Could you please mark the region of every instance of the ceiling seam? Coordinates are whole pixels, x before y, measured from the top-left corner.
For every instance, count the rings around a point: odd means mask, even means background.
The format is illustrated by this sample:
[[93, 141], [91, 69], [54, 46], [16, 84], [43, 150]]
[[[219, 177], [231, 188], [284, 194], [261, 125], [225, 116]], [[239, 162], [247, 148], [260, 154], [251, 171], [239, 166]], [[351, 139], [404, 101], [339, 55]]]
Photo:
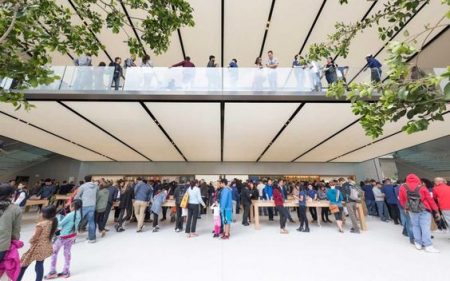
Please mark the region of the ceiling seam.
[[221, 102], [220, 105], [220, 127], [221, 133], [220, 131], [221, 137], [221, 153], [220, 151], [221, 157], [221, 162], [225, 161], [224, 160], [224, 141], [225, 127], [224, 129], [225, 123], [225, 102]]
[[152, 162], [152, 160], [148, 157], [123, 141], [106, 130], [100, 126], [81, 114], [61, 101], [56, 102], [79, 117], [95, 127], [111, 137], [122, 144], [138, 154], [147, 160]]
[[260, 160], [273, 144], [287, 127], [297, 115], [299, 113], [306, 103], [301, 103], [289, 118], [283, 125], [282, 127], [271, 141], [266, 147], [257, 159], [256, 162], [259, 162]]
[[143, 101], [140, 101], [139, 103], [150, 117], [155, 123], [162, 132], [173, 146], [181, 156], [186, 162], [190, 162], [188, 160], [181, 151], [170, 136], [150, 110], [145, 104]]
[[[224, 67], [224, 45], [225, 37], [224, 39], [225, 33], [225, 0], [221, 0], [221, 67]], [[222, 76], [222, 81], [223, 79], [223, 74]]]
[[272, 0], [272, 1], [269, 13], [268, 18], [265, 29], [261, 46], [259, 54], [259, 57], [263, 57], [262, 56], [264, 49], [266, 40], [270, 25], [273, 12], [276, 1], [277, 0]]
[[45, 129], [21, 119], [9, 114], [2, 111], [0, 111], [0, 113], [6, 116], [23, 123], [28, 125], [39, 130], [56, 137], [63, 140], [80, 147], [85, 149], [89, 151], [104, 157], [113, 161], [117, 161], [117, 160], [98, 152], [85, 146], [78, 143], [72, 141], [59, 135]]
[[306, 44], [309, 39], [310, 35], [311, 35], [314, 28], [322, 12], [327, 0], [323, 0], [323, 1], [315, 18], [311, 26], [303, 43], [300, 49], [299, 53], [301, 56], [302, 51], [303, 51]]
[[134, 34], [145, 55], [147, 55], [147, 53], [142, 42], [140, 37], [129, 14], [127, 9], [123, 1], [124, 0], [121, 0], [119, 1], [124, 12], [126, 16], [131, 28], [132, 28]]

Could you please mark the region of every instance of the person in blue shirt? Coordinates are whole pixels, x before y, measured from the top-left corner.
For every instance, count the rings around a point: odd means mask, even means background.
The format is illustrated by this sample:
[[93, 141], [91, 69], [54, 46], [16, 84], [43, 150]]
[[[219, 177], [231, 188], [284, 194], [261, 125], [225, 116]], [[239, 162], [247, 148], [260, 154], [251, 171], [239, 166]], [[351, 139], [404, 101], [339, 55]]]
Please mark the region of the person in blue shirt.
[[[263, 190], [263, 196], [264, 200], [273, 200], [273, 189], [272, 185], [273, 183], [272, 179], [268, 179], [267, 183]], [[274, 211], [273, 212], [273, 207], [268, 207], [267, 209], [268, 211], [269, 221], [273, 221]]]
[[[308, 185], [306, 193], [307, 197], [314, 201], [317, 200], [317, 192], [310, 183]], [[312, 219], [312, 223], [316, 222], [317, 220], [317, 211], [315, 207], [309, 207], [309, 209]]]
[[237, 186], [236, 182], [233, 182], [232, 185], [231, 190], [232, 188], [232, 197], [233, 203], [235, 206], [235, 214], [239, 214], [240, 212], [240, 195]]
[[342, 193], [337, 189], [336, 188], [337, 181], [335, 180], [329, 182], [330, 188], [327, 192], [327, 197], [330, 203], [330, 211], [334, 208], [336, 208], [332, 206], [337, 206], [338, 210], [338, 211], [334, 212], [332, 211], [335, 217], [336, 222], [339, 230], [339, 232], [343, 233], [343, 218], [342, 220], [343, 207], [342, 203], [343, 197]]
[[133, 204], [134, 208], [134, 212], [136, 217], [137, 223], [137, 232], [142, 232], [144, 225], [144, 221], [147, 208], [152, 197], [153, 192], [151, 188], [147, 183], [142, 180], [144, 179], [138, 176], [136, 185], [134, 187], [134, 194], [135, 200]]
[[376, 182], [375, 180], [371, 180], [371, 181], [366, 180], [362, 189], [364, 192], [364, 197], [366, 205], [368, 210], [368, 214], [371, 216], [376, 216], [378, 215], [376, 206], [375, 197], [373, 191], [373, 186], [374, 186]]
[[237, 59], [233, 58], [229, 64], [229, 67], [232, 68], [238, 68]]
[[219, 201], [220, 211], [222, 215], [222, 225], [224, 225], [224, 230], [223, 235], [221, 238], [225, 240], [230, 238], [230, 228], [232, 220], [232, 211], [233, 207], [232, 198], [232, 189], [229, 187], [227, 179], [221, 179], [220, 184], [221, 189]]
[[400, 216], [400, 212], [398, 206], [398, 201], [397, 197], [395, 193], [394, 187], [392, 184], [390, 179], [385, 179], [383, 183], [383, 186], [381, 191], [385, 194], [385, 198], [390, 216], [394, 221], [394, 222], [397, 226], [399, 223]]
[[378, 60], [374, 58], [372, 54], [366, 55], [367, 67], [371, 69], [371, 81], [374, 82], [380, 82], [381, 80], [381, 76], [382, 72], [381, 69], [382, 65]]
[[299, 201], [299, 217], [300, 223], [299, 228], [296, 229], [297, 231], [302, 232], [309, 232], [309, 226], [307, 217], [306, 212], [306, 202], [307, 192], [302, 185], [300, 188], [299, 194], [297, 198]]

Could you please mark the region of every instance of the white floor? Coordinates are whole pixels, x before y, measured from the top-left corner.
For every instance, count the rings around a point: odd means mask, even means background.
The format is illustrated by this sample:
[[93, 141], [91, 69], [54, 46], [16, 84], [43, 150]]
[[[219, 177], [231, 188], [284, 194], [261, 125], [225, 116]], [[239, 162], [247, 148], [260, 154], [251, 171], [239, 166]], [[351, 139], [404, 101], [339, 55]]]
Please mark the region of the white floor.
[[[130, 224], [125, 232], [119, 233], [110, 231], [105, 238], [99, 238], [95, 244], [85, 243], [85, 235], [79, 237], [72, 251], [71, 280], [76, 281], [106, 280], [110, 281], [119, 280], [151, 280], [214, 281], [218, 280], [233, 281], [249, 280], [268, 281], [311, 280], [317, 281], [344, 280], [364, 280], [403, 281], [424, 280], [449, 281], [450, 241], [448, 234], [434, 233], [434, 245], [441, 250], [441, 254], [430, 254], [415, 249], [401, 233], [401, 228], [393, 224], [387, 224], [373, 218], [368, 218], [369, 230], [358, 235], [347, 232], [339, 234], [334, 224], [327, 224], [320, 227], [313, 225], [310, 233], [298, 233], [295, 229], [298, 225], [288, 224], [289, 235], [280, 235], [278, 222], [269, 222], [263, 217], [262, 230], [256, 231], [253, 226], [245, 227], [237, 222], [232, 225], [232, 238], [226, 241], [211, 238], [212, 217], [203, 217], [198, 224], [199, 237], [187, 239], [183, 233], [175, 233], [172, 224], [162, 223], [160, 232], [152, 233], [149, 225], [144, 233], [135, 233], [135, 224]], [[33, 222], [37, 216], [33, 214], [26, 214], [22, 231], [22, 240], [28, 241], [33, 231]], [[25, 281], [35, 280], [33, 264], [24, 277]], [[62, 269], [63, 260], [61, 251], [58, 269]], [[45, 273], [49, 268], [49, 258], [45, 263]], [[29, 247], [27, 243], [23, 250]]]

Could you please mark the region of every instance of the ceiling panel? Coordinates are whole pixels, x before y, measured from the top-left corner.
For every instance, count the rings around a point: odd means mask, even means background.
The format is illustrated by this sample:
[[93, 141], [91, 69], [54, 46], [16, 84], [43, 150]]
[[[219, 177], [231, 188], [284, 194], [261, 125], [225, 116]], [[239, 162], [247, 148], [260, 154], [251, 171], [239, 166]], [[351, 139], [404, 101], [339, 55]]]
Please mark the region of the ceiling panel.
[[187, 159], [189, 161], [220, 161], [221, 148], [220, 117], [220, 103], [152, 103], [150, 102], [145, 104], [153, 114]]
[[101, 127], [137, 150], [154, 161], [185, 161], [140, 104], [137, 102], [64, 102], [69, 106]]
[[[216, 58], [216, 62], [220, 67], [221, 55], [221, 0], [188, 0], [194, 10], [193, 14], [195, 22], [195, 27], [182, 28], [181, 31], [186, 54], [186, 55], [190, 56], [195, 65], [201, 67], [206, 67], [208, 61], [209, 55], [214, 55]], [[225, 67], [228, 61], [224, 61]]]
[[28, 122], [40, 127], [69, 140], [80, 144], [93, 150], [119, 161], [146, 161], [146, 159], [137, 153], [78, 116], [66, 108], [56, 102], [41, 102], [35, 101], [31, 103], [36, 107], [27, 112], [23, 110], [15, 111], [13, 107], [0, 103], [0, 110]]
[[381, 156], [406, 148], [445, 136], [450, 135], [450, 114], [446, 114], [443, 122], [438, 121], [432, 122], [427, 130], [409, 135], [403, 132], [365, 147], [352, 153], [348, 154], [333, 161], [334, 162], [361, 162]]
[[14, 119], [0, 114], [0, 135], [19, 141], [66, 156], [72, 158], [82, 161], [110, 161], [109, 159], [79, 146], [52, 135]]
[[275, 5], [265, 45], [264, 56], [266, 55], [267, 51], [272, 50], [275, 52], [275, 56], [279, 59], [280, 66], [285, 67], [290, 67], [292, 63], [295, 54], [299, 52], [301, 45], [305, 39], [310, 27], [313, 22], [316, 15], [320, 8], [322, 1], [298, 0], [291, 0], [289, 1], [277, 1]]
[[261, 161], [291, 161], [341, 129], [354, 122], [357, 118], [351, 111], [351, 105], [348, 103], [306, 103], [303, 107], [261, 159]]
[[272, 0], [247, 1], [237, 0], [227, 0], [225, 3], [225, 16], [224, 20], [225, 24], [224, 54], [224, 58], [226, 62], [230, 61], [233, 57], [237, 59], [239, 66], [244, 67], [250, 67], [254, 66], [255, 59], [259, 54]]
[[256, 161], [256, 160], [298, 107], [301, 103], [280, 103], [276, 104], [264, 103], [227, 103], [225, 106], [225, 111], [224, 150], [224, 161]]

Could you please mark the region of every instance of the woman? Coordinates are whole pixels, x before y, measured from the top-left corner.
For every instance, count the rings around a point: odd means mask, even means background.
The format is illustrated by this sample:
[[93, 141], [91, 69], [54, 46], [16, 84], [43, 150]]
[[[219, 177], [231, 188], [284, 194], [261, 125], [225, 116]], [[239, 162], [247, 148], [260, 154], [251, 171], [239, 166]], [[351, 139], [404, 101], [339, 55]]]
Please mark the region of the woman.
[[[118, 208], [120, 211], [118, 219], [118, 223], [116, 224], [115, 228], [117, 232], [121, 232], [125, 230], [123, 227], [123, 223], [126, 221], [130, 220], [132, 213], [133, 206], [132, 205], [132, 200], [134, 191], [133, 190], [133, 183], [134, 182], [130, 181], [129, 182], [123, 185], [120, 190], [120, 199]], [[125, 215], [126, 212], [126, 217]]]
[[298, 212], [300, 225], [297, 231], [302, 232], [310, 232], [309, 227], [308, 221], [306, 213], [307, 191], [302, 187], [297, 196], [294, 195], [297, 200], [299, 201]]
[[286, 228], [286, 222], [289, 215], [287, 210], [284, 206], [284, 198], [281, 189], [278, 185], [274, 183], [273, 188], [273, 198], [275, 205], [275, 207], [280, 215], [280, 233], [283, 234], [288, 234], [288, 231], [284, 228]]
[[330, 187], [330, 188], [327, 192], [327, 197], [330, 203], [330, 212], [334, 214], [339, 231], [339, 232], [343, 233], [344, 232], [343, 227], [343, 222], [342, 217], [343, 209], [342, 202], [343, 198], [342, 194], [339, 190], [335, 188], [336, 184], [336, 181], [332, 181], [329, 183]]
[[[318, 198], [318, 200], [328, 200], [327, 194], [327, 190], [326, 186], [322, 183], [319, 183], [319, 189], [317, 194]], [[332, 222], [329, 218], [329, 208], [327, 207], [322, 207], [321, 210], [321, 216], [322, 222], [332, 223]]]
[[44, 273], [44, 260], [52, 255], [53, 250], [52, 243], [52, 239], [57, 229], [58, 221], [56, 218], [56, 208], [53, 206], [48, 206], [41, 209], [41, 219], [36, 226], [35, 232], [30, 240], [31, 248], [21, 257], [21, 270], [17, 281], [21, 281], [24, 275], [26, 270], [31, 263], [35, 262], [36, 281], [42, 281]]
[[16, 205], [11, 202], [14, 191], [13, 187], [8, 184], [1, 184], [0, 187], [0, 253], [0, 262], [2, 261], [7, 252], [10, 248], [12, 240], [19, 240], [20, 236], [21, 223], [22, 213], [20, 207]]
[[199, 207], [200, 203], [205, 209], [206, 206], [201, 197], [201, 193], [198, 187], [198, 181], [191, 181], [190, 186], [187, 191], [189, 199], [188, 200], [188, 216], [185, 233], [187, 234], [188, 238], [197, 237], [196, 228], [197, 219], [199, 214]]
[[153, 228], [152, 232], [157, 232], [159, 231], [159, 227], [158, 223], [159, 221], [158, 217], [160, 212], [161, 212], [163, 203], [165, 202], [167, 197], [168, 193], [166, 189], [163, 188], [156, 191], [156, 195], [153, 198], [153, 202], [150, 210], [153, 215]]
[[140, 66], [143, 67], [152, 67], [154, 66], [152, 61], [151, 60], [149, 55], [144, 55], [143, 59], [142, 57], [142, 62]]
[[334, 62], [333, 58], [332, 57], [328, 57], [327, 59], [327, 63], [325, 64], [324, 69], [325, 77], [328, 83], [329, 86], [337, 81], [337, 66]]

